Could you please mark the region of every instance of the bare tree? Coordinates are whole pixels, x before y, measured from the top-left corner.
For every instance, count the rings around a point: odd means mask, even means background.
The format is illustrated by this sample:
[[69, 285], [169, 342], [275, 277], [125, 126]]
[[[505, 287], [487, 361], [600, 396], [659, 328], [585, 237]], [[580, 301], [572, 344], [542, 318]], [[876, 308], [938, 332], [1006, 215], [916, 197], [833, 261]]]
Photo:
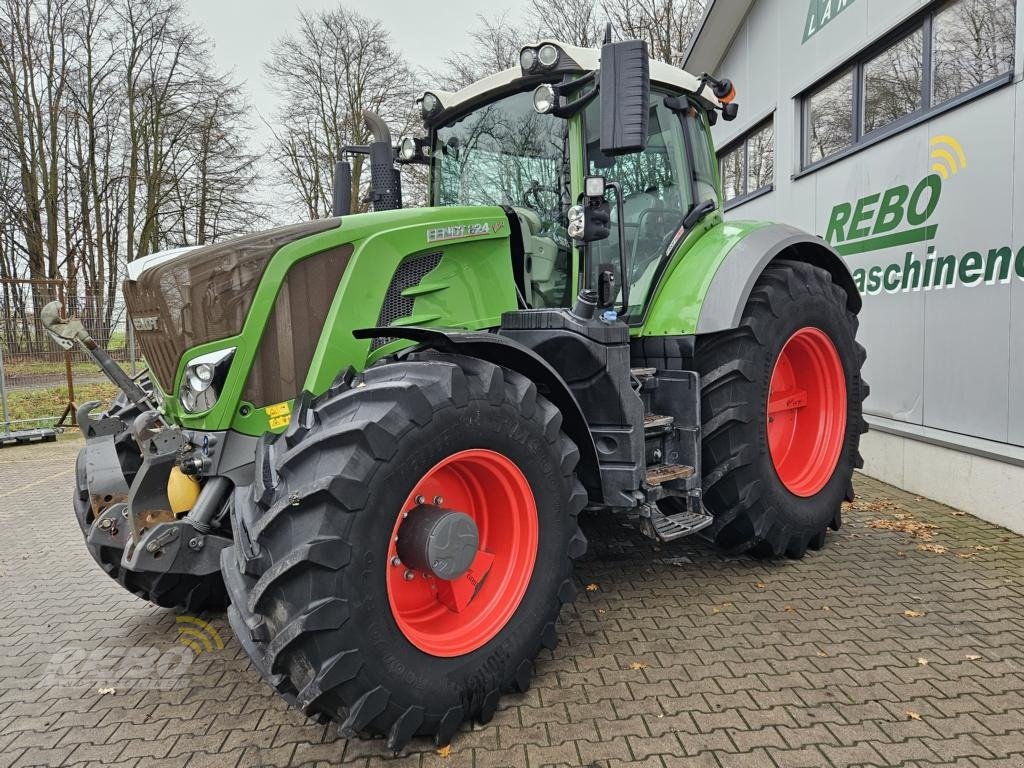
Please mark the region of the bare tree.
[[495, 72], [517, 66], [519, 53], [524, 45], [548, 38], [583, 47], [598, 47], [603, 40], [605, 25], [610, 22], [617, 39], [642, 39], [647, 41], [652, 57], [678, 66], [704, 13], [705, 0], [605, 0], [599, 3], [594, 0], [531, 0], [527, 11], [528, 33], [523, 34], [506, 12], [493, 17], [477, 15], [477, 27], [469, 32], [471, 44], [468, 48], [446, 57], [443, 71], [430, 73], [430, 82], [450, 90], [460, 88]]
[[[0, 144], [17, 165], [20, 177], [24, 210], [21, 216], [21, 228], [29, 275], [37, 280], [57, 276], [59, 256], [60, 188], [59, 152], [61, 148], [61, 117], [67, 85], [67, 55], [63, 42], [68, 4], [59, 0], [3, 0], [2, 42], [0, 46], [0, 99], [9, 103], [8, 122]], [[34, 298], [38, 301], [45, 301], [48, 291], [41, 287], [36, 290]]]
[[177, 180], [175, 191], [180, 231], [175, 244], [203, 245], [250, 231], [266, 220], [266, 205], [257, 200], [255, 193], [258, 183], [258, 156], [247, 148], [251, 130], [246, 121], [248, 105], [239, 86], [223, 75], [202, 75], [200, 81], [198, 99], [190, 116], [190, 129], [184, 141], [186, 151], [176, 156], [174, 176]]
[[455, 52], [444, 59], [444, 65], [441, 71], [430, 73], [430, 83], [448, 90], [457, 90], [489, 75], [518, 65], [520, 50], [531, 41], [525, 37], [506, 11], [494, 17], [487, 17], [481, 14], [477, 15], [477, 27], [468, 32], [471, 44], [468, 49]]
[[580, 47], [595, 47], [601, 43], [605, 21], [599, 6], [592, 0], [530, 0], [528, 16], [538, 38], [551, 38]]
[[652, 58], [676, 65], [680, 65], [704, 12], [705, 0], [605, 0], [602, 7], [606, 18], [610, 21], [619, 37], [623, 39], [642, 39], [647, 40]]
[[[125, 262], [172, 244], [203, 243], [246, 230], [260, 212], [253, 193], [255, 156], [245, 148], [250, 136], [242, 118], [247, 107], [233, 79], [209, 70], [209, 46], [185, 14], [178, 0], [0, 0], [0, 277], [62, 280], [68, 285], [67, 302], [87, 316], [97, 339], [105, 340], [115, 319], [115, 307]], [[5, 318], [20, 317], [24, 334], [28, 334], [28, 316], [53, 294], [51, 287], [38, 282], [28, 294], [5, 283], [0, 293]], [[3, 328], [9, 344], [14, 328]]]
[[[403, 125], [408, 121], [408, 108], [415, 91], [412, 74], [383, 24], [340, 6], [335, 9], [299, 14], [299, 31], [282, 37], [273, 48], [265, 67], [266, 76], [283, 102], [272, 153], [291, 203], [310, 218], [320, 218], [331, 214], [331, 187], [334, 165], [346, 146], [368, 143], [369, 137], [361, 115], [366, 108], [377, 113], [389, 123]], [[353, 160], [352, 186], [354, 210], [366, 210], [359, 194], [363, 186], [363, 156], [356, 155]]]

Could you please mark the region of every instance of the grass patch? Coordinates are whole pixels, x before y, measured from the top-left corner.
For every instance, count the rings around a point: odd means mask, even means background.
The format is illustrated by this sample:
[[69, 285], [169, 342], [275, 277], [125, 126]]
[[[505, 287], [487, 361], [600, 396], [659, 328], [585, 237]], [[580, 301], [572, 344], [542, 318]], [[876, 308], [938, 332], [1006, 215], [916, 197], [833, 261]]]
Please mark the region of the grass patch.
[[[33, 420], [50, 420], [55, 422], [67, 405], [67, 388], [62, 386], [56, 387], [13, 391], [8, 394], [9, 418], [13, 422]], [[91, 400], [99, 400], [106, 404], [117, 394], [117, 388], [112, 384], [106, 383], [76, 385], [76, 399], [78, 405]]]
[[[65, 371], [65, 364], [63, 360], [55, 362], [36, 360], [23, 360], [9, 361], [5, 360], [5, 371], [9, 377], [46, 375], [57, 374], [63, 375]], [[71, 365], [73, 375], [89, 375], [102, 374], [99, 367], [94, 361], [74, 361]], [[130, 374], [130, 364], [126, 362], [119, 362], [121, 368]], [[143, 365], [140, 361], [137, 366], [137, 370], [141, 370]]]

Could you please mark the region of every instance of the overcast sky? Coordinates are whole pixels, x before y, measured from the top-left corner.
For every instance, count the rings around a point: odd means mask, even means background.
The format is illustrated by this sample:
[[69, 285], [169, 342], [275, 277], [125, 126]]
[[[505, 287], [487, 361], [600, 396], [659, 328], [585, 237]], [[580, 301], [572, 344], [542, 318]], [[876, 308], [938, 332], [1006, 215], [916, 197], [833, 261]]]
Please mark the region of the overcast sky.
[[[245, 81], [251, 101], [262, 117], [271, 118], [276, 105], [275, 96], [264, 86], [261, 64], [276, 39], [284, 33], [296, 29], [295, 19], [299, 9], [309, 11], [338, 5], [336, 0], [185, 0], [192, 17], [205, 30], [214, 44], [217, 69], [232, 69], [238, 78]], [[476, 25], [478, 12], [492, 13], [507, 7], [517, 14], [526, 4], [526, 0], [506, 0], [504, 4], [487, 5], [475, 0], [446, 0], [443, 6], [407, 0], [344, 0], [345, 6], [364, 15], [380, 19], [391, 32], [393, 41], [414, 67], [437, 68], [450, 51], [469, 47], [468, 31]], [[252, 121], [262, 138], [267, 136], [257, 118]]]

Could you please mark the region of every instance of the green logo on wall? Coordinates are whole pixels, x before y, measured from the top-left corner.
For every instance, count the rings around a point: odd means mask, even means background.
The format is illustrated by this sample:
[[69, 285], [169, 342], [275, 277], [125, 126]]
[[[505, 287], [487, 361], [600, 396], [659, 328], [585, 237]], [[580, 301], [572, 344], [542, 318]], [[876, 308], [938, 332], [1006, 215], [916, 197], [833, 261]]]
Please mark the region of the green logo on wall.
[[855, 2], [855, 0], [810, 0], [807, 21], [804, 29], [803, 44], [807, 41], [843, 11]]
[[[842, 256], [847, 257], [934, 241], [939, 227], [932, 220], [940, 202], [944, 183], [967, 168], [967, 157], [958, 141], [950, 135], [931, 138], [931, 173], [914, 186], [897, 185], [881, 193], [873, 193], [852, 202], [841, 202], [832, 209], [825, 238]], [[1016, 251], [1010, 246], [985, 247], [959, 254], [941, 254], [933, 243], [921, 258], [914, 250], [905, 250], [903, 259], [887, 263], [869, 265], [853, 269], [853, 279], [860, 293], [868, 295], [936, 290], [1008, 283], [1014, 275], [1024, 282], [1024, 247]]]

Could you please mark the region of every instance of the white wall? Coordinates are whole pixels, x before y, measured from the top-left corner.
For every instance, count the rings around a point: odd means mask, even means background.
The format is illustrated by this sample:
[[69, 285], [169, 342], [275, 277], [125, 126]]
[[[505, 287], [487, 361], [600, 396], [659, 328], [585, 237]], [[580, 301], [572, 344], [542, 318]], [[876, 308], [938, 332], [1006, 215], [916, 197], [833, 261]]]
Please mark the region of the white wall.
[[[939, 256], [1010, 246], [1016, 254], [1024, 245], [1024, 2], [1017, 0], [1017, 56], [1013, 83], [799, 178], [801, 136], [797, 95], [929, 4], [920, 0], [857, 0], [804, 44], [802, 40], [809, 0], [757, 0], [716, 72], [736, 82], [741, 117], [731, 123], [720, 122], [714, 131], [718, 147], [727, 145], [775, 111], [776, 142], [774, 191], [731, 209], [726, 218], [780, 220], [824, 236], [833, 207], [905, 183], [912, 188], [931, 171], [930, 138], [950, 134], [962, 143], [969, 165], [943, 184], [941, 199], [932, 221], [939, 229], [933, 244]], [[1011, 277], [1010, 283], [865, 295], [859, 338], [869, 351], [864, 373], [873, 390], [865, 409], [901, 435], [873, 431], [862, 440], [866, 473], [1024, 533], [1024, 470], [1019, 461], [1024, 440], [1024, 281]], [[929, 242], [848, 256], [851, 270], [904, 261], [907, 250], [923, 261]], [[926, 432], [945, 446], [921, 437]]]

